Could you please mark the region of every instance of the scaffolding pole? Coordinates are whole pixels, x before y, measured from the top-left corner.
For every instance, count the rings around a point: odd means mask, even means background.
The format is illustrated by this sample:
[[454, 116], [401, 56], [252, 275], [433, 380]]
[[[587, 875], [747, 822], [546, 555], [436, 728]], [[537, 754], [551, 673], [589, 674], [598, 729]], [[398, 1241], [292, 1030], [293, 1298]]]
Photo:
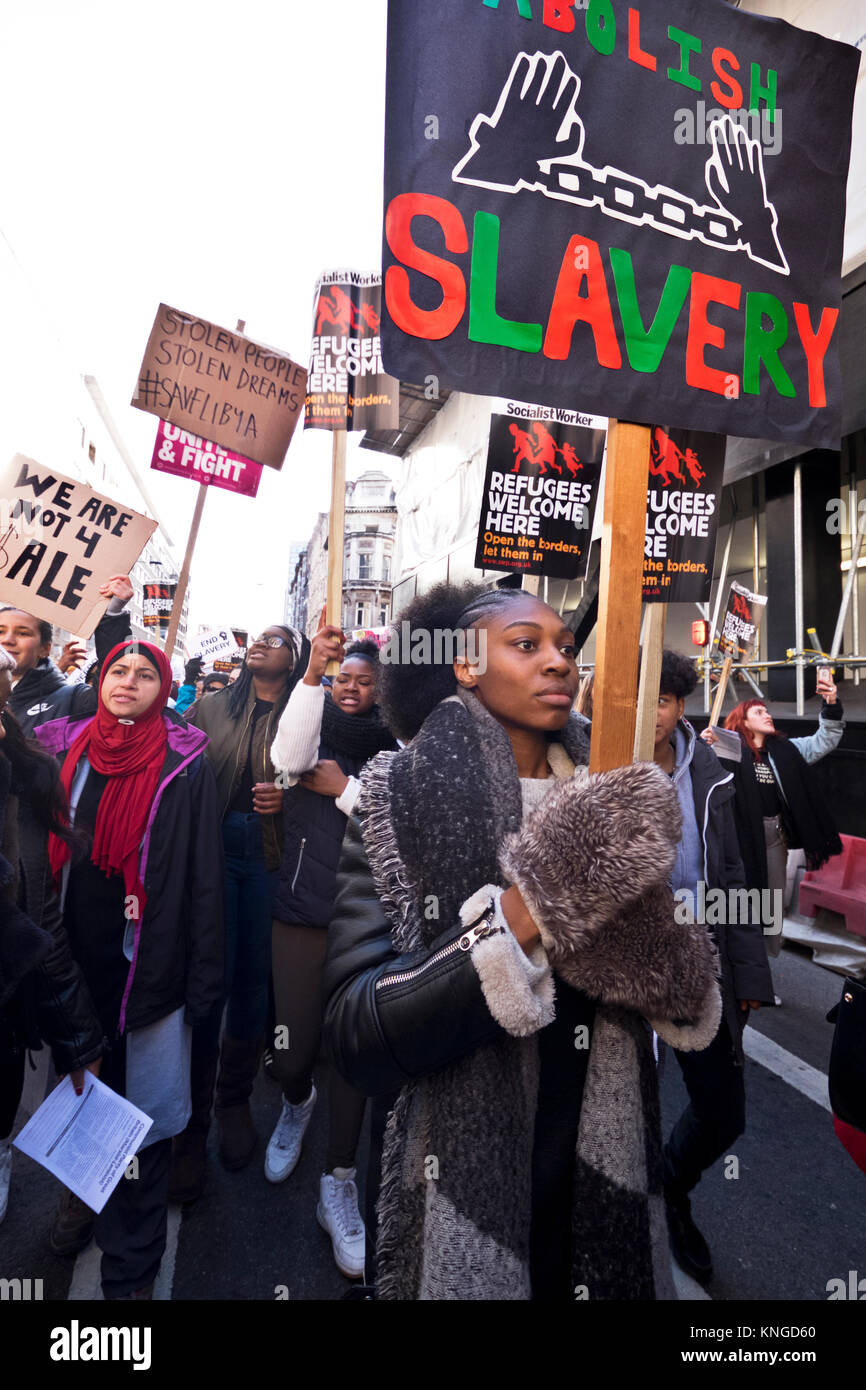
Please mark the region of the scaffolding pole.
[[805, 710], [804, 679], [805, 672], [803, 652], [804, 644], [803, 544], [802, 523], [802, 466], [799, 459], [795, 462], [793, 487], [794, 563], [795, 628], [796, 662], [796, 709], [798, 717], [803, 717]]

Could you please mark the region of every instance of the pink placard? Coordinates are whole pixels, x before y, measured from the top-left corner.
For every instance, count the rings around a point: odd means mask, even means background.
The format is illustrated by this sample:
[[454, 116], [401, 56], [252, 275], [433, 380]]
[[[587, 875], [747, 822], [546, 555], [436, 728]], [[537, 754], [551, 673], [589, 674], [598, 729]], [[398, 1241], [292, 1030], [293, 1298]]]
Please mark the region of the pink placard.
[[220, 446], [164, 421], [160, 420], [151, 465], [155, 470], [193, 479], [203, 484], [212, 485], [246, 496], [256, 497], [263, 465], [226, 450]]

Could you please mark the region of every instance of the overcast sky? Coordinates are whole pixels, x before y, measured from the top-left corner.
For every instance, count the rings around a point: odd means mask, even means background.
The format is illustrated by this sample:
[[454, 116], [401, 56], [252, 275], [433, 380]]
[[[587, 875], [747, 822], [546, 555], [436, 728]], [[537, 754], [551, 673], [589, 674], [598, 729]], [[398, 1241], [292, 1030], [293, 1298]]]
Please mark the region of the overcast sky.
[[[149, 465], [157, 420], [127, 404], [159, 301], [231, 328], [242, 318], [250, 336], [283, 349], [305, 366], [309, 355], [314, 281], [321, 270], [346, 266], [364, 271], [380, 269], [386, 0], [244, 0], [151, 0], [145, 7], [126, 0], [7, 0], [0, 15], [0, 226], [27, 277], [51, 307], [56, 328], [79, 372], [93, 374], [141, 471]], [[280, 619], [290, 543], [306, 540], [317, 513], [329, 504], [330, 434], [298, 429], [280, 475], [266, 468], [256, 502], [211, 489], [193, 568], [192, 620], [256, 627]], [[147, 483], [181, 554], [197, 490], [191, 482], [147, 472]], [[382, 465], [382, 456], [359, 450], [350, 435], [349, 474]]]

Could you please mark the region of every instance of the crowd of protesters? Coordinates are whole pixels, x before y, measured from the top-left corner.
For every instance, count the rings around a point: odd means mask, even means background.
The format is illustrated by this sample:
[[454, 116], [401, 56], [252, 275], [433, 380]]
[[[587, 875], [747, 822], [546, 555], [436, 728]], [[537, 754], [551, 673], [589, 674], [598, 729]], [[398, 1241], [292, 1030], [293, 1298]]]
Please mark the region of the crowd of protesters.
[[[761, 699], [740, 703], [726, 721], [743, 746], [737, 762], [710, 728], [699, 738], [683, 709], [698, 680], [692, 659], [663, 653], [653, 759], [589, 777], [593, 686], [580, 683], [573, 635], [556, 611], [523, 590], [439, 585], [397, 616], [404, 632], [478, 637], [425, 664], [382, 659], [375, 642], [351, 643], [323, 615], [314, 639], [275, 623], [252, 640], [236, 679], [189, 661], [180, 682], [159, 647], [130, 637], [127, 576], [111, 576], [86, 679], [63, 673], [85, 659], [79, 643], [51, 662], [51, 626], [18, 609], [0, 611], [0, 1219], [10, 1195], [11, 1143], [28, 1049], [49, 1044], [56, 1072], [81, 1090], [87, 1069], [152, 1117], [135, 1182], [120, 1182], [99, 1215], [64, 1188], [49, 1234], [54, 1253], [72, 1256], [96, 1236], [106, 1299], [150, 1299], [165, 1247], [169, 1201], [196, 1203], [206, 1188], [210, 1116], [216, 1115], [219, 1160], [231, 1172], [248, 1167], [258, 1148], [249, 1100], [264, 1055], [281, 1090], [280, 1112], [265, 1149], [264, 1179], [277, 1186], [292, 1176], [318, 1098], [313, 1069], [325, 1044], [328, 1132], [315, 1209], [341, 1271], [380, 1299], [641, 1299], [673, 1298], [670, 1252], [700, 1282], [711, 1279], [712, 1255], [690, 1212], [691, 1191], [746, 1127], [742, 1033], [753, 1010], [776, 1003], [769, 961], [781, 947], [780, 914], [701, 914], [702, 894], [784, 893], [786, 849], [801, 847], [812, 869], [842, 849], [810, 765], [837, 745], [845, 725], [835, 684], [824, 677], [818, 733], [786, 740]], [[666, 1139], [659, 1127], [658, 1070], [668, 1050], [682, 1071], [689, 1103]], [[357, 1180], [359, 1138], [369, 1098], [370, 1135], [362, 1216]]]

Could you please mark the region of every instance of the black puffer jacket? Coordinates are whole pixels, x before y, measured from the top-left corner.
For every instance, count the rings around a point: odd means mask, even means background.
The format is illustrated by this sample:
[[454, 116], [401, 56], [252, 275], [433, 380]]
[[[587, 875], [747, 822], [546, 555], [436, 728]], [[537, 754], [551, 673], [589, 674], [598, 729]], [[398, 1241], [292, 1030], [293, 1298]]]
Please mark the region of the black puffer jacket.
[[[26, 736], [31, 737], [36, 726], [65, 716], [75, 719], [86, 718], [96, 713], [98, 698], [97, 691], [81, 683], [69, 684], [51, 658], [44, 658], [19, 680], [8, 701], [8, 706]], [[119, 614], [103, 617], [94, 632], [97, 660], [102, 661], [113, 648], [132, 634], [128, 612], [124, 611]]]
[[[0, 812], [3, 858], [8, 880], [0, 898], [0, 1003], [15, 1046], [39, 1050], [43, 1039], [50, 1044], [55, 1069], [62, 1074], [87, 1065], [103, 1052], [103, 1036], [87, 987], [70, 950], [56, 894], [52, 890], [47, 852], [47, 835], [36, 824], [28, 803], [8, 795]], [[0, 785], [8, 783], [8, 761], [0, 754]]]
[[[697, 824], [703, 851], [703, 877], [708, 889], [722, 889], [726, 894], [746, 887], [734, 816], [735, 782], [728, 765], [723, 765], [703, 740], [697, 738], [691, 725], [683, 719], [680, 725], [690, 744], [690, 772]], [[719, 923], [709, 927], [719, 949], [723, 1008], [738, 1058], [742, 1061], [739, 1000], [753, 999], [770, 1005], [775, 1000], [761, 922], [724, 920], [734, 914], [723, 912]]]
[[[146, 908], [136, 925], [132, 960], [125, 986], [118, 1025], [121, 1031], [143, 1027], [164, 1017], [185, 1004], [187, 1023], [203, 1021], [224, 993], [224, 942], [222, 854], [214, 775], [204, 754], [207, 736], [168, 709], [162, 711], [168, 734], [168, 744], [159, 783], [141, 849], [139, 867], [147, 897]], [[39, 729], [41, 745], [62, 761], [85, 721], [57, 720]]]
[[[283, 802], [284, 845], [278, 888], [274, 899], [273, 916], [284, 923], [327, 927], [330, 921], [336, 893], [337, 873], [348, 818], [337, 806], [333, 797], [319, 795], [299, 783], [284, 791]], [[318, 760], [334, 760], [346, 776], [358, 777], [367, 760], [342, 754], [322, 743], [318, 751]]]

